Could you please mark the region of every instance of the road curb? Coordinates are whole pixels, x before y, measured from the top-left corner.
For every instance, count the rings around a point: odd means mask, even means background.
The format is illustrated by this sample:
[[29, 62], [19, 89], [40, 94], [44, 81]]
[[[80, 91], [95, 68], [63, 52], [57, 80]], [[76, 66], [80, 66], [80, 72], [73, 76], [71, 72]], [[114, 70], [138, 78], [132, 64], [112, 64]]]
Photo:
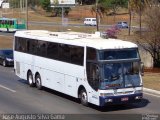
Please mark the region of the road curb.
[[147, 88], [143, 88], [143, 91], [147, 93], [149, 93], [160, 96], [160, 91], [155, 90]]

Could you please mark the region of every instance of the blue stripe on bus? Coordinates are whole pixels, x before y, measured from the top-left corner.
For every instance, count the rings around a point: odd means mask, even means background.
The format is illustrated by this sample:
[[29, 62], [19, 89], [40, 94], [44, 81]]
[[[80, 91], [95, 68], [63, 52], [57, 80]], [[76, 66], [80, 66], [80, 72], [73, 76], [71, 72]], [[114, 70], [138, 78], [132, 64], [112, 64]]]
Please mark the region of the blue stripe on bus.
[[[143, 93], [138, 93], [136, 94], [127, 95], [115, 96], [108, 96], [106, 97], [107, 96], [103, 97], [100, 96], [99, 98], [100, 102], [100, 106], [112, 105], [117, 104], [121, 104], [130, 103], [139, 102], [140, 100], [141, 99], [137, 100], [134, 98], [138, 97], [136, 96], [143, 97]], [[112, 102], [105, 102], [106, 99], [112, 99]], [[124, 98], [129, 98], [127, 99], [129, 100], [125, 101], [120, 100]]]

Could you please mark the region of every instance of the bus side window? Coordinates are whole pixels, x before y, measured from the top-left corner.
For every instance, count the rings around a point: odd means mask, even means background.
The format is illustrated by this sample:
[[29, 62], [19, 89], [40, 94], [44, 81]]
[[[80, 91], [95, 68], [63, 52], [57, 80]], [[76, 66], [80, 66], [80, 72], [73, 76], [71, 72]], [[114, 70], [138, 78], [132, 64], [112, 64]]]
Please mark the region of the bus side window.
[[71, 48], [71, 63], [83, 66], [84, 60], [84, 48], [79, 46], [74, 46], [72, 47]]
[[65, 62], [69, 62], [70, 64], [70, 49], [69, 45], [63, 44], [59, 44], [59, 59]]
[[44, 41], [38, 41], [37, 51], [37, 55], [44, 57], [46, 56], [46, 50], [47, 50], [46, 46], [46, 42]]
[[96, 50], [93, 48], [89, 48], [88, 46], [87, 51], [87, 60], [96, 60], [97, 59]]
[[4, 23], [5, 24], [7, 25], [8, 24], [8, 20], [5, 20]]
[[15, 45], [15, 50], [22, 52], [26, 52], [26, 43], [25, 38], [17, 37], [15, 37], [16, 47]]
[[37, 45], [36, 47], [37, 43], [37, 40], [32, 39], [28, 39], [27, 42], [27, 52], [31, 54], [36, 54], [37, 52]]
[[6, 24], [5, 23], [4, 19], [3, 21], [2, 19], [2, 25]]
[[58, 43], [56, 43], [48, 42], [47, 47], [47, 57], [53, 59], [58, 59]]
[[9, 23], [10, 26], [14, 25], [13, 24], [13, 20], [10, 20]]

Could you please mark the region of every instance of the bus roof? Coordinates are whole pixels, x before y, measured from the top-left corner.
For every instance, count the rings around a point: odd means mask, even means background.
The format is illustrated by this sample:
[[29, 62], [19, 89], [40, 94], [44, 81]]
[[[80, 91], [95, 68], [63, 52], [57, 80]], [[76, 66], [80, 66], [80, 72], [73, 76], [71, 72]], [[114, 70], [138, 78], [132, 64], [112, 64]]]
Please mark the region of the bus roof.
[[139, 47], [135, 44], [131, 42], [121, 40], [117, 39], [105, 39], [100, 37], [100, 34], [90, 34], [74, 32], [53, 32], [42, 30], [27, 30], [23, 31], [17, 31], [15, 34], [16, 37], [22, 37], [27, 38], [40, 40], [53, 42], [60, 43], [75, 45], [80, 46], [86, 46], [94, 48], [101, 50], [102, 49], [116, 49], [131, 48], [135, 48]]
[[23, 18], [9, 18], [1, 17], [0, 20], [19, 20]]

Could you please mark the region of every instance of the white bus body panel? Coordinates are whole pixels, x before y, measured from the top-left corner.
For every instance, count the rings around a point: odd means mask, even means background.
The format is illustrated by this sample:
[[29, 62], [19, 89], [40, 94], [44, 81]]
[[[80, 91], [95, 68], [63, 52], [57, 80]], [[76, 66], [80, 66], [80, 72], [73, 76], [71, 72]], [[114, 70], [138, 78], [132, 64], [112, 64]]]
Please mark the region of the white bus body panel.
[[[63, 62], [58, 62], [60, 61], [53, 60], [46, 58], [35, 56], [29, 54], [18, 52], [15, 51], [14, 57], [15, 59], [15, 70], [17, 70], [16, 65], [18, 63], [20, 67], [20, 72], [22, 73], [18, 74], [16, 71], [16, 75], [25, 80], [27, 79], [27, 74], [28, 70], [31, 70], [34, 77], [35, 79], [35, 74], [38, 73], [40, 74], [42, 83], [42, 86], [44, 86], [69, 95], [76, 97], [78, 97], [77, 93], [78, 87], [78, 85], [83, 84], [85, 71], [84, 67]], [[87, 81], [86, 79], [85, 84]]]

